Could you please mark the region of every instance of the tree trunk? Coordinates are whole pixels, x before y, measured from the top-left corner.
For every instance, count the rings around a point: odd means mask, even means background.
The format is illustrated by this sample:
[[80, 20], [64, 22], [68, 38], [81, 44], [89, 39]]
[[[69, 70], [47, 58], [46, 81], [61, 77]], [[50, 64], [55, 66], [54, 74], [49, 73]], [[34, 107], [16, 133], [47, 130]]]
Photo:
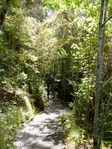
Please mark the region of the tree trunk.
[[104, 58], [103, 53], [104, 49], [105, 35], [105, 23], [104, 23], [106, 20], [106, 14], [107, 10], [108, 0], [101, 0], [100, 18], [99, 23], [99, 32], [98, 47], [97, 63], [96, 70], [96, 91], [95, 106], [94, 122], [93, 135], [93, 148], [95, 149], [99, 149], [100, 147], [100, 141], [101, 143], [99, 136], [99, 108], [101, 100], [101, 92], [103, 77], [103, 56]]
[[3, 5], [0, 12], [0, 26], [2, 26], [3, 22], [4, 22], [6, 13], [7, 13], [8, 7], [11, 0], [6, 0], [6, 4]]
[[72, 91], [71, 87], [69, 83], [69, 80], [72, 80], [72, 73], [71, 69], [72, 61], [72, 55], [71, 50], [73, 49], [70, 49], [70, 45], [68, 44], [67, 43], [64, 47], [65, 52], [66, 50], [67, 56], [64, 57], [62, 61], [62, 79], [61, 77], [62, 85], [62, 94], [64, 95], [62, 95], [65, 100], [67, 101], [71, 101], [72, 99], [71, 95]]

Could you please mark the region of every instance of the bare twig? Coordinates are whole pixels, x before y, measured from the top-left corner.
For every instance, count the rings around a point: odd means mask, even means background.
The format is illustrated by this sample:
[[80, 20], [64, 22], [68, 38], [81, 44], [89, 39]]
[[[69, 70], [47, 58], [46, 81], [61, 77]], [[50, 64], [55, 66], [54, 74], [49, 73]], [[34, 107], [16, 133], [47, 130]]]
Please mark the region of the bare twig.
[[110, 16], [102, 25], [102, 28], [111, 18], [112, 20], [112, 16]]

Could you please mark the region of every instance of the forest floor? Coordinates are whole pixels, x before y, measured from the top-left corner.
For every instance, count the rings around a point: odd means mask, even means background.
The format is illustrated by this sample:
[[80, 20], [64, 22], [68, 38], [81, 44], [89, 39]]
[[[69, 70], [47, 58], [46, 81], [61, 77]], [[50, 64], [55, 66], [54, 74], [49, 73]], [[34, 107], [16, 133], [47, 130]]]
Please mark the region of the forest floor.
[[64, 126], [61, 122], [61, 117], [66, 111], [66, 109], [59, 99], [53, 99], [53, 97], [50, 97], [49, 104], [48, 108], [46, 109], [41, 113], [37, 115], [29, 121], [22, 125], [22, 126], [18, 131], [14, 144], [15, 149], [65, 149], [64, 137], [65, 133]]

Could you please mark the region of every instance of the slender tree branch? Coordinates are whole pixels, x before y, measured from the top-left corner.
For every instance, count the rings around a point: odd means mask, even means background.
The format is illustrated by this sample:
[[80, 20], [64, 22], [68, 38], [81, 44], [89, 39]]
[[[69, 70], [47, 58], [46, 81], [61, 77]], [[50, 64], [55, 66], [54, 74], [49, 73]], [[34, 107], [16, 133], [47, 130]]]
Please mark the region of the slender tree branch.
[[102, 28], [111, 18], [112, 20], [112, 16], [110, 16], [102, 25]]

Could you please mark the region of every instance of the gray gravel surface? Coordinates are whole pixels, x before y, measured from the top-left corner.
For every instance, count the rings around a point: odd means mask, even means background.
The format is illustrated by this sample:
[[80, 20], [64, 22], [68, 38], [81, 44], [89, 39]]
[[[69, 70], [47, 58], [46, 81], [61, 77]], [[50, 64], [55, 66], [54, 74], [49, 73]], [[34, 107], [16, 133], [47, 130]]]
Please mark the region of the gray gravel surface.
[[49, 106], [46, 110], [41, 113], [37, 115], [32, 119], [26, 123], [20, 128], [14, 141], [14, 145], [15, 149], [65, 149], [64, 138], [64, 128], [60, 121], [60, 116], [66, 111], [64, 106], [61, 104], [60, 100], [56, 99], [50, 99], [49, 102]]

